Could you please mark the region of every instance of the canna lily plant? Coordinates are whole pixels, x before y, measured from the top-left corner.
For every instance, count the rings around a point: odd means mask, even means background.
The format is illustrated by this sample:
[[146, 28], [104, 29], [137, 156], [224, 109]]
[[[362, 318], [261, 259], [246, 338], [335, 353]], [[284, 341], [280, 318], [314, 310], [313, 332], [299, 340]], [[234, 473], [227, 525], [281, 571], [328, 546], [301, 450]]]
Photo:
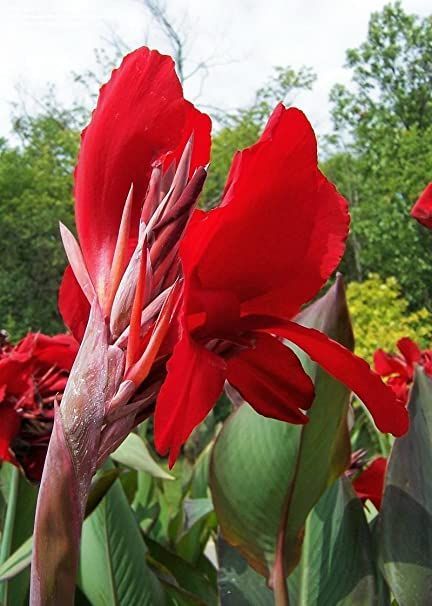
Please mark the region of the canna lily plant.
[[56, 405], [54, 425], [41, 483], [36, 514], [32, 566], [31, 605], [72, 604], [84, 510], [93, 474], [135, 426], [154, 413], [156, 449], [173, 465], [190, 433], [209, 413], [226, 385], [263, 415], [292, 423], [306, 423], [314, 394], [313, 385], [293, 351], [281, 343], [284, 338], [296, 344], [329, 373], [352, 389], [369, 409], [379, 429], [400, 436], [408, 429], [407, 410], [367, 363], [320, 332], [298, 325], [292, 318], [322, 289], [342, 258], [349, 227], [348, 204], [317, 168], [317, 141], [304, 113], [278, 104], [257, 144], [235, 155], [219, 207], [206, 213], [195, 208], [205, 180], [210, 154], [210, 119], [185, 100], [171, 59], [144, 47], [127, 56], [102, 90], [90, 124], [84, 132], [75, 177], [75, 212], [78, 241], [64, 225], [60, 227], [69, 262], [60, 290], [59, 305], [66, 324], [81, 343], [60, 407]]

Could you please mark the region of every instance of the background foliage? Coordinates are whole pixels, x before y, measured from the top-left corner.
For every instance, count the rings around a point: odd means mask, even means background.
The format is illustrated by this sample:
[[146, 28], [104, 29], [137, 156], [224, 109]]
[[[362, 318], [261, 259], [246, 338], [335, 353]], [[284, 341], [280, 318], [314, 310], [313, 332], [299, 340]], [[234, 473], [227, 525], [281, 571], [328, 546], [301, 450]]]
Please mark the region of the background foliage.
[[[426, 308], [431, 310], [432, 260], [432, 234], [407, 218], [410, 207], [430, 178], [432, 159], [432, 19], [408, 15], [397, 1], [371, 16], [367, 38], [358, 48], [347, 50], [346, 65], [352, 76], [351, 86], [335, 85], [331, 93], [333, 128], [322, 140], [322, 169], [349, 200], [352, 214], [352, 230], [341, 269], [347, 281], [365, 284], [349, 289], [349, 297], [355, 299], [354, 320], [359, 326], [358, 350], [370, 357], [375, 343], [392, 349], [395, 338], [405, 331], [424, 342], [428, 339]], [[78, 106], [66, 108], [57, 103], [51, 92], [41, 103], [41, 111], [37, 115], [27, 114], [22, 107], [15, 111], [13, 139], [0, 142], [0, 239], [3, 253], [0, 268], [0, 323], [16, 339], [30, 329], [53, 333], [62, 329], [56, 306], [56, 293], [65, 261], [58, 233], [58, 220], [72, 227], [72, 175], [78, 144], [78, 134], [89, 108]], [[303, 67], [297, 71], [289, 66], [279, 66], [258, 91], [250, 104], [228, 113], [214, 111], [216, 128], [209, 177], [200, 203], [208, 208], [217, 204], [235, 150], [252, 144], [257, 138], [271, 110], [279, 100], [293, 105], [297, 92], [312, 89], [316, 77], [310, 68]], [[93, 99], [97, 81], [104, 78], [126, 46], [117, 40], [111, 52], [98, 52], [98, 73], [74, 74], [76, 82], [85, 87], [89, 99]], [[376, 322], [368, 337], [361, 328], [369, 319], [366, 312], [368, 296], [383, 308], [379, 315], [386, 318], [380, 329]], [[396, 297], [397, 287], [408, 306]], [[415, 314], [402, 321], [406, 310]], [[393, 310], [383, 310], [388, 303]]]

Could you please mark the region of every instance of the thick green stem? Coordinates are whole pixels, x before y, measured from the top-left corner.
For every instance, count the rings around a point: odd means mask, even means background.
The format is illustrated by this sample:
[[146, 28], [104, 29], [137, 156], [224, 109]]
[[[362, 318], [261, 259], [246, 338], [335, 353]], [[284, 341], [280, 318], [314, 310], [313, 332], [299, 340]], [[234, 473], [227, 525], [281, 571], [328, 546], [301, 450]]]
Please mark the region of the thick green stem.
[[[9, 556], [11, 551], [15, 521], [19, 486], [19, 470], [14, 466], [12, 466], [10, 482], [7, 506], [5, 521], [2, 537], [0, 551], [0, 564], [3, 564]], [[0, 604], [6, 605], [7, 601], [8, 585], [7, 581], [0, 583]]]

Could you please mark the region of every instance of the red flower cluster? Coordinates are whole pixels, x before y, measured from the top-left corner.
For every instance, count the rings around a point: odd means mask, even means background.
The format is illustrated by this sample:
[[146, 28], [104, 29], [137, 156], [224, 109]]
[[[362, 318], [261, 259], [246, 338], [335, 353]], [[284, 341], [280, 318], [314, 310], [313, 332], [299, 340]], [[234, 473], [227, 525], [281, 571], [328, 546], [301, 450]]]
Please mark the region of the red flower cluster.
[[396, 395], [399, 402], [405, 406], [408, 401], [410, 388], [414, 378], [415, 365], [422, 366], [426, 374], [432, 377], [432, 350], [427, 350], [421, 351], [415, 342], [407, 337], [400, 339], [397, 344], [400, 354], [389, 354], [380, 349], [377, 350], [374, 355], [374, 364], [376, 372], [381, 376], [392, 389]]
[[22, 468], [29, 479], [36, 482], [40, 479], [53, 424], [53, 406], [54, 400], [60, 401], [74, 360], [79, 346], [73, 337], [65, 335], [50, 336], [30, 333], [13, 348], [4, 338], [0, 346], [0, 460], [8, 461]]
[[[108, 386], [98, 407], [96, 424], [103, 434], [99, 446], [99, 461], [155, 405], [155, 442], [160, 453], [170, 453], [171, 465], [194, 427], [210, 412], [227, 381], [261, 414], [294, 423], [304, 423], [313, 400], [313, 386], [293, 351], [281, 343], [281, 337], [295, 343], [331, 374], [351, 388], [368, 406], [379, 428], [401, 436], [408, 427], [408, 416], [391, 391], [365, 362], [318, 331], [301, 326], [292, 320], [301, 308], [316, 295], [334, 271], [342, 257], [349, 228], [348, 204], [318, 169], [316, 137], [303, 112], [278, 105], [257, 144], [235, 155], [219, 207], [209, 212], [194, 210], [206, 173], [210, 150], [210, 120], [185, 100], [171, 59], [143, 47], [129, 55], [103, 88], [89, 127], [84, 131], [75, 179], [76, 217], [79, 242], [63, 227], [63, 238], [70, 262], [61, 288], [60, 306], [66, 323], [81, 340], [91, 305], [94, 311], [84, 341], [99, 349], [92, 364], [106, 355], [107, 363], [91, 376], [100, 378], [108, 367]], [[85, 372], [84, 353], [75, 373]], [[71, 410], [84, 410], [84, 403], [72, 403]], [[63, 420], [71, 432], [71, 420], [64, 411]]]

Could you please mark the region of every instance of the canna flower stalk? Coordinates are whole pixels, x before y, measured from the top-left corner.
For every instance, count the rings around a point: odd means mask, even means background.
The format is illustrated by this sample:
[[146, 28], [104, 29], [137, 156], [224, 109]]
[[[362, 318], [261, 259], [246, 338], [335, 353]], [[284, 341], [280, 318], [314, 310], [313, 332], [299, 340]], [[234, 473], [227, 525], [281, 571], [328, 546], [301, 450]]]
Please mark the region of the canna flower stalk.
[[84, 509], [93, 473], [136, 425], [155, 412], [155, 444], [172, 466], [189, 434], [207, 415], [226, 385], [237, 391], [261, 414], [294, 423], [305, 423], [314, 395], [313, 386], [293, 351], [281, 343], [283, 337], [299, 345], [328, 371], [354, 390], [370, 409], [380, 429], [399, 435], [407, 431], [407, 411], [366, 363], [316, 330], [303, 328], [293, 320], [303, 304], [314, 297], [334, 271], [343, 254], [349, 223], [347, 203], [318, 170], [315, 135], [303, 113], [278, 105], [258, 143], [235, 156], [219, 208], [207, 213], [194, 209], [205, 180], [210, 153], [210, 119], [185, 100], [171, 59], [144, 47], [128, 55], [103, 88], [89, 126], [83, 133], [75, 180], [75, 212], [78, 241], [64, 225], [60, 227], [69, 262], [60, 291], [59, 303], [63, 318], [81, 344], [60, 407], [56, 407], [54, 426], [44, 469], [36, 513], [32, 570], [31, 605], [72, 605]]

